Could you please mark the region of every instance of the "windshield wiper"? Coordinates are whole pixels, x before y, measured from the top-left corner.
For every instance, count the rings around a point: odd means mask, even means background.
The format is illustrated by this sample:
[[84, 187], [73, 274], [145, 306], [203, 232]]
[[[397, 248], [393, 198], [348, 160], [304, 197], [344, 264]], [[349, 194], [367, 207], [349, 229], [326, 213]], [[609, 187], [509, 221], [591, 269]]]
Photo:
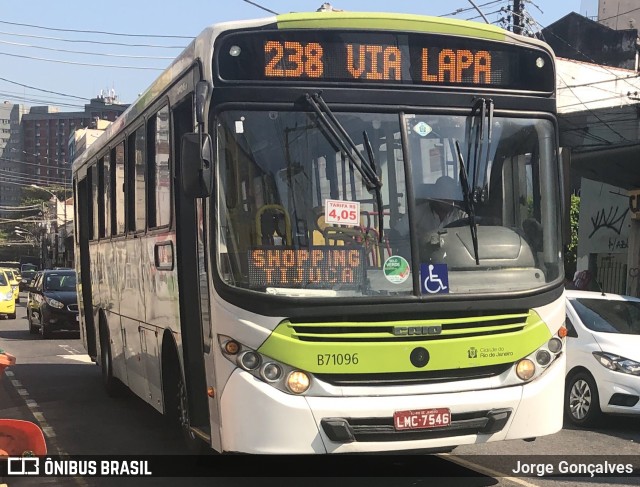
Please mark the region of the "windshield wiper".
[[[383, 220], [383, 214], [381, 190], [382, 183], [375, 169], [375, 161], [370, 141], [366, 132], [363, 134], [365, 138], [365, 146], [369, 157], [369, 161], [362, 157], [360, 152], [346, 130], [337, 119], [322, 97], [320, 93], [311, 94], [307, 92], [306, 99], [310, 106], [312, 107], [323, 127], [332, 137], [332, 141], [347, 157], [352, 166], [359, 172], [366, 186], [369, 191], [374, 191], [376, 196], [376, 203], [378, 207], [379, 239], [382, 242], [383, 230], [382, 222]], [[354, 152], [357, 156], [357, 161]]]
[[470, 230], [476, 265], [480, 265], [479, 259], [477, 225], [475, 219], [474, 195], [469, 183], [468, 173], [466, 168], [464, 162], [459, 143], [456, 139], [455, 144], [457, 157], [460, 168], [460, 179], [462, 186], [463, 197], [468, 216]]
[[[382, 194], [380, 190], [382, 185], [381, 181], [378, 179], [379, 184], [375, 187], [376, 203], [378, 210], [379, 242], [382, 242], [384, 230], [384, 222], [383, 207]], [[368, 156], [370, 166], [375, 174], [377, 174], [377, 167], [375, 157], [370, 139], [366, 130], [363, 130], [363, 138]]]
[[[488, 98], [477, 98], [472, 108], [471, 120], [472, 124], [469, 128], [468, 139], [471, 140], [471, 129], [475, 128], [473, 151], [473, 159], [471, 159], [471, 144], [469, 144], [468, 157], [468, 162], [472, 168], [473, 175], [471, 189], [471, 195], [474, 202], [483, 202], [487, 197], [486, 191], [478, 184], [480, 169], [483, 165], [487, 171], [489, 167], [489, 157], [491, 148], [492, 130], [494, 111], [494, 103], [492, 99]], [[485, 148], [484, 161], [481, 160], [483, 150]], [[483, 181], [483, 185], [489, 181], [485, 174], [486, 181]]]

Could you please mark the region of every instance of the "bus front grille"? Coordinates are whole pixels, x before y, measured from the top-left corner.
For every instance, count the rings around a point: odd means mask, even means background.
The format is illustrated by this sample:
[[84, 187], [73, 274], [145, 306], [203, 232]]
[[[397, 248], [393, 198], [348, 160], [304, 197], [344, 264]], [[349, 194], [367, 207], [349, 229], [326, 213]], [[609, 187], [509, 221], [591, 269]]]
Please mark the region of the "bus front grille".
[[443, 382], [463, 381], [487, 378], [500, 375], [512, 367], [513, 363], [511, 363], [461, 369], [445, 370], [421, 371], [394, 373], [354, 374], [315, 374], [316, 378], [322, 381], [335, 386], [389, 386], [433, 384]]
[[464, 318], [454, 318], [407, 321], [353, 322], [324, 324], [293, 322], [289, 323], [292, 338], [307, 342], [383, 342], [445, 340], [499, 335], [517, 332], [523, 330], [529, 317], [527, 312], [507, 315], [495, 316], [471, 316]]

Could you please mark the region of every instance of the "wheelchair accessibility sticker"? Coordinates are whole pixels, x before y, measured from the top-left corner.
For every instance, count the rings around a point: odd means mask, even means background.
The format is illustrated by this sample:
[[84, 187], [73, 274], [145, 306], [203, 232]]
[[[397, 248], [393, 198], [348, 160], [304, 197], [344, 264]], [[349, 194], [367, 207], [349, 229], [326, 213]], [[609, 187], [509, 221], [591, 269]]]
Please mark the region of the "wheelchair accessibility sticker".
[[426, 293], [430, 294], [449, 293], [448, 272], [447, 264], [421, 264], [420, 272], [421, 290], [422, 294]]

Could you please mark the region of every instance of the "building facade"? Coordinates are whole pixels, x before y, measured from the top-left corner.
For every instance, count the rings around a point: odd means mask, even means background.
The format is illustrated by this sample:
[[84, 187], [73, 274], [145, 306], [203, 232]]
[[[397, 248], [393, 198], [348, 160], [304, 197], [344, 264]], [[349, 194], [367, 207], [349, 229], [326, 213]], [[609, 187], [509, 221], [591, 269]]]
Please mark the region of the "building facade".
[[129, 106], [117, 103], [117, 98], [101, 96], [91, 100], [82, 112], [60, 112], [57, 108], [49, 106], [31, 108], [28, 114], [23, 117], [23, 130], [24, 144], [23, 159], [26, 164], [22, 164], [23, 177], [39, 181], [39, 186], [62, 186], [70, 184], [71, 168], [71, 162], [68, 152], [68, 143], [70, 135], [77, 130], [95, 125], [95, 119], [111, 121], [115, 120]]
[[2, 208], [19, 206], [21, 197], [20, 175], [22, 171], [21, 163], [23, 147], [23, 141], [21, 127], [22, 117], [28, 109], [23, 105], [5, 102], [0, 105], [0, 216], [7, 216], [8, 212]]

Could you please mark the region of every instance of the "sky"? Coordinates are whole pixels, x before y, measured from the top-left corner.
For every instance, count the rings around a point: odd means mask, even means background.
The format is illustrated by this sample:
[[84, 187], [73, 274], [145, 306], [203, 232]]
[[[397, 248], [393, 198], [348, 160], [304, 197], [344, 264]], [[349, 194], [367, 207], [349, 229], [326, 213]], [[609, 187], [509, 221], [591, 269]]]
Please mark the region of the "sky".
[[[158, 0], [111, 0], [107, 2], [86, 3], [64, 0], [4, 1], [0, 16], [0, 100], [29, 106], [54, 105], [65, 111], [82, 111], [84, 104], [101, 93], [115, 92], [121, 103], [131, 103], [142, 93], [187, 44], [207, 26], [222, 21], [253, 19], [272, 15], [255, 4], [278, 13], [314, 11], [322, 4], [321, 0], [182, 0], [174, 5]], [[483, 21], [474, 6], [478, 7], [491, 23], [498, 21], [500, 8], [511, 4], [509, 0], [360, 0], [331, 0], [332, 6], [343, 10], [410, 13]], [[523, 0], [530, 15], [539, 26], [546, 26], [574, 11], [592, 17], [597, 16], [597, 0]]]

